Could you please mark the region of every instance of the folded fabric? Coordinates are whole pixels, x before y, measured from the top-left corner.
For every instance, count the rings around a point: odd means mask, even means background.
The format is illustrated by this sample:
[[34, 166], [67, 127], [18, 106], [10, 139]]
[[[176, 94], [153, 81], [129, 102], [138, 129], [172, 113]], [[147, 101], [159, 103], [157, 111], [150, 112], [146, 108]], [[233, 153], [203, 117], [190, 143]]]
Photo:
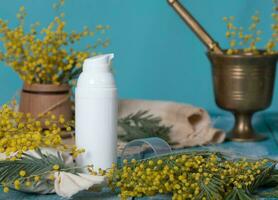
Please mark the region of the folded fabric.
[[[204, 109], [184, 104], [167, 101], [140, 100], [139, 100], [119, 100], [119, 118], [122, 118], [132, 113], [135, 113], [141, 110], [142, 111], [148, 110], [152, 115], [156, 116], [161, 117], [163, 124], [173, 126], [169, 135], [170, 139], [170, 143], [173, 144], [172, 147], [178, 148], [196, 146], [208, 144], [220, 143], [224, 141], [225, 137], [224, 131], [213, 128], [211, 119], [208, 113]], [[120, 141], [118, 146], [123, 146], [126, 144]]]
[[64, 172], [56, 172], [55, 175], [55, 179], [54, 186], [56, 194], [63, 197], [68, 198], [69, 198], [80, 191], [89, 189], [90, 188], [95, 185], [103, 184], [105, 181], [105, 177], [103, 176], [94, 176], [87, 174], [75, 174]]

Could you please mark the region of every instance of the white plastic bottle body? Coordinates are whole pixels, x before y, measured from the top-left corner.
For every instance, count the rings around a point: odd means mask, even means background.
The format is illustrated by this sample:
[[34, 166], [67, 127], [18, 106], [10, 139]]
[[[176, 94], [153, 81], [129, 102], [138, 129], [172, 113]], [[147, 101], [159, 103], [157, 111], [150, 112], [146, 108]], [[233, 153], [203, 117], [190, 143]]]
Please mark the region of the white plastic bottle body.
[[81, 92], [82, 88], [77, 88], [76, 93], [76, 98], [78, 99], [76, 102], [76, 134], [78, 134], [76, 138], [76, 143], [77, 147], [81, 148], [85, 148], [85, 153], [81, 154], [77, 159], [78, 164], [81, 166], [90, 165], [94, 165], [95, 169], [101, 168], [102, 169], [106, 169], [111, 168], [112, 164], [116, 162], [117, 156], [116, 151], [117, 153], [117, 136], [116, 132], [117, 122], [117, 101], [117, 88], [95, 88], [88, 91], [84, 90]]
[[77, 165], [82, 166], [93, 165], [96, 170], [100, 168], [105, 170], [106, 169], [111, 168], [112, 164], [116, 162], [117, 156], [117, 110], [118, 105], [117, 98], [117, 91], [113, 75], [111, 71], [110, 65], [114, 55], [112, 54], [107, 54], [105, 55], [101, 55], [86, 59], [83, 65], [83, 70], [78, 80], [75, 95], [75, 109], [76, 117], [75, 121], [76, 135], [75, 134], [77, 148], [85, 148], [85, 153], [81, 154], [77, 159]]

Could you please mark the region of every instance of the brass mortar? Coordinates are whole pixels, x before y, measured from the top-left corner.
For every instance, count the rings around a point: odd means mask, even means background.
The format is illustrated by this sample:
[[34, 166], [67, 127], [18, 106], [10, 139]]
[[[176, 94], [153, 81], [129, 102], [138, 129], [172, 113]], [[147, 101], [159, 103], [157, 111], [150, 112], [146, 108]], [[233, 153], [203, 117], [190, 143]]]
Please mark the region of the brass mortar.
[[212, 70], [214, 89], [216, 104], [221, 108], [229, 111], [233, 113], [235, 117], [235, 123], [234, 127], [230, 132], [228, 137], [234, 141], [255, 141], [265, 139], [266, 137], [262, 135], [256, 134], [252, 126], [251, 120], [254, 113], [258, 111], [263, 110], [270, 106], [272, 100], [275, 78], [276, 65], [278, 58], [278, 54], [266, 55], [261, 50], [259, 55], [248, 54], [239, 54], [235, 55], [219, 54], [208, 51], [207, 55], [212, 65]]
[[254, 134], [254, 130], [251, 121], [253, 114], [258, 111], [266, 108], [270, 105], [272, 100], [275, 77], [276, 65], [278, 57], [278, 54], [266, 55], [264, 51], [259, 51], [258, 54], [244, 54], [243, 52], [236, 55], [227, 55], [218, 44], [206, 31], [183, 5], [177, 0], [167, 0], [169, 4], [205, 45], [209, 51], [207, 54], [212, 64], [212, 68], [214, 88], [216, 102], [219, 107], [225, 109], [234, 113], [235, 117], [235, 125], [233, 129], [230, 133], [231, 140], [238, 141], [252, 141], [261, 140], [266, 137], [262, 135]]

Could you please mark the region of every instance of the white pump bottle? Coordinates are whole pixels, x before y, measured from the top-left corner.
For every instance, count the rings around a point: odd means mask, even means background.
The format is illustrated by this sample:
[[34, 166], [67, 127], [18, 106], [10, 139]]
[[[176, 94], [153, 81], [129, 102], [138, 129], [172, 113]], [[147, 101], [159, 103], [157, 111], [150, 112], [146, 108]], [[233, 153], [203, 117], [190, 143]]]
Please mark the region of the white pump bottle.
[[117, 134], [116, 130], [117, 124], [117, 91], [110, 65], [115, 54], [106, 54], [104, 55], [99, 55], [85, 60], [83, 66], [83, 71], [80, 76], [77, 83], [75, 103], [76, 103], [76, 144], [78, 148], [85, 148], [85, 153], [81, 154], [77, 159], [77, 164], [81, 166], [89, 165], [93, 164], [95, 169], [106, 169], [111, 168], [112, 163], [116, 162], [117, 156], [116, 150], [117, 144]]

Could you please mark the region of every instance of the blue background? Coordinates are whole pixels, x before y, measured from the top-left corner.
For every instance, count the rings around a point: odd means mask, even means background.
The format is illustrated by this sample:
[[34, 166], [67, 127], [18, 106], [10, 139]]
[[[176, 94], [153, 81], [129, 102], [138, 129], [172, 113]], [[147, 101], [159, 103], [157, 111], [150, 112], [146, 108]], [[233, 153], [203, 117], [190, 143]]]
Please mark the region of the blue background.
[[[109, 24], [112, 28], [107, 35], [111, 40], [109, 48], [102, 50], [103, 53], [114, 52], [116, 56], [114, 64], [119, 92], [121, 98], [137, 98], [170, 100], [188, 103], [203, 107], [212, 112], [220, 112], [214, 102], [210, 65], [205, 55], [205, 48], [177, 16], [164, 0], [67, 0], [63, 10], [66, 14], [67, 30], [81, 30], [84, 25], [93, 26], [100, 24]], [[260, 10], [263, 23], [261, 27], [264, 32], [263, 40], [269, 38], [271, 33], [270, 29], [272, 6], [271, 0], [188, 0], [182, 1], [191, 12], [200, 22], [223, 47], [227, 47], [225, 36], [226, 27], [222, 20], [223, 16], [235, 15], [242, 26], [248, 27], [250, 17], [256, 10]], [[9, 20], [12, 26], [16, 25], [16, 14], [21, 4], [26, 7], [28, 13], [26, 25], [39, 20], [44, 25], [51, 21], [55, 13], [51, 7], [55, 1], [49, 0], [27, 0], [23, 1], [13, 0], [0, 0], [0, 18]], [[15, 72], [1, 63], [0, 68], [0, 104], [5, 103], [21, 88], [22, 83]], [[277, 82], [271, 111], [278, 111], [278, 101]]]

